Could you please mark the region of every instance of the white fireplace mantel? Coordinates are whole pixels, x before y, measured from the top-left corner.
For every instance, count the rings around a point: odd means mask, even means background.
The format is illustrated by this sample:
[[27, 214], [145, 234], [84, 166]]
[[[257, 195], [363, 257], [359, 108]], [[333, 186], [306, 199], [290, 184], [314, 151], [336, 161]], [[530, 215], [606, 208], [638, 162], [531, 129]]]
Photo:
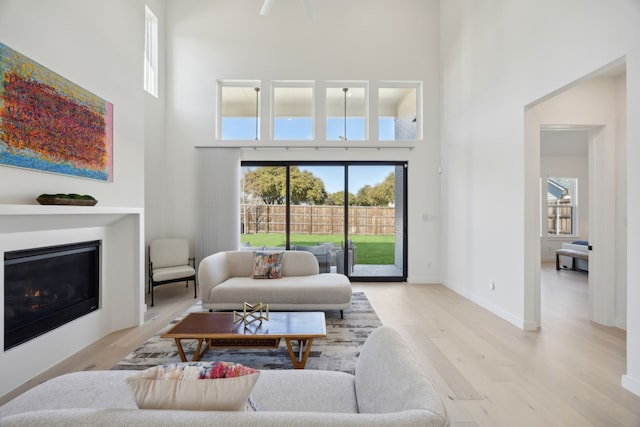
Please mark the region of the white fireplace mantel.
[[107, 226], [116, 222], [128, 215], [142, 215], [144, 209], [132, 207], [109, 207], [87, 206], [51, 205], [18, 205], [0, 204], [0, 233], [9, 233], [61, 229]]
[[[20, 345], [0, 353], [0, 365], [13, 367], [9, 372], [3, 372], [3, 378], [0, 384], [0, 396], [24, 383], [34, 376], [56, 364], [83, 348], [114, 331], [143, 324], [146, 311], [144, 273], [144, 209], [136, 207], [72, 206], [52, 205], [22, 205], [0, 204], [0, 256], [9, 251], [92, 240], [101, 240], [101, 265], [100, 308], [95, 311]], [[0, 332], [4, 334], [4, 292], [0, 290]], [[0, 287], [4, 289], [4, 265], [0, 262]], [[3, 349], [4, 339], [3, 335], [0, 343]]]

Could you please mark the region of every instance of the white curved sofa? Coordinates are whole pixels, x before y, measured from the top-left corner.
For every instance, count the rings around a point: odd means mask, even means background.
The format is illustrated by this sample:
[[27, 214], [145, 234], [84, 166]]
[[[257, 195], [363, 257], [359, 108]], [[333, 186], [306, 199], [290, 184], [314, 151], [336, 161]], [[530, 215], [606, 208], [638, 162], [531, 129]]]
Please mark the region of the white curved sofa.
[[124, 379], [140, 371], [82, 371], [60, 376], [37, 386], [0, 407], [0, 426], [154, 426], [252, 426], [271, 427], [290, 426], [299, 427], [342, 426], [355, 427], [410, 426], [445, 427], [449, 425], [447, 413], [441, 398], [431, 382], [423, 373], [407, 345], [398, 333], [390, 327], [383, 326], [373, 331], [363, 346], [353, 375], [342, 372], [315, 370], [262, 370], [251, 394], [259, 412], [242, 412], [138, 409]]
[[253, 267], [253, 251], [227, 251], [216, 253], [205, 258], [199, 263], [198, 280], [203, 308], [214, 311], [231, 310], [242, 310], [244, 302], [254, 303], [261, 302], [269, 305], [269, 310], [280, 311], [316, 311], [339, 310], [343, 315], [343, 310], [350, 306], [352, 293], [350, 281], [345, 275], [334, 273], [320, 273], [317, 259], [312, 253], [304, 251], [284, 251], [281, 268], [282, 278], [276, 279], [252, 279]]

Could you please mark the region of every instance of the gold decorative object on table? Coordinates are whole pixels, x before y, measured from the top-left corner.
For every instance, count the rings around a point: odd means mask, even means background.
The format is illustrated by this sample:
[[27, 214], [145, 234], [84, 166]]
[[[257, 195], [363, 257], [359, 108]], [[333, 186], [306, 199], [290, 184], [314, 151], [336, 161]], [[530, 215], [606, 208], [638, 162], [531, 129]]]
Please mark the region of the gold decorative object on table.
[[235, 323], [241, 320], [243, 321], [245, 326], [249, 325], [256, 321], [269, 320], [269, 309], [268, 304], [264, 304], [261, 302], [252, 304], [245, 302], [243, 304], [243, 312], [233, 311], [233, 322]]

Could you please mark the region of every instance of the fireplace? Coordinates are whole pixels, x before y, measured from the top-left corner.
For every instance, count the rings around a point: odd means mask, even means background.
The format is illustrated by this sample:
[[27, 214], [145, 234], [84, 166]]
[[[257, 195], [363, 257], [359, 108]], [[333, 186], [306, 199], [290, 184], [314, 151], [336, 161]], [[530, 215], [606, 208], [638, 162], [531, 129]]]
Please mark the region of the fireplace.
[[100, 275], [100, 240], [6, 252], [4, 258], [4, 351], [12, 348], [98, 309], [99, 305]]

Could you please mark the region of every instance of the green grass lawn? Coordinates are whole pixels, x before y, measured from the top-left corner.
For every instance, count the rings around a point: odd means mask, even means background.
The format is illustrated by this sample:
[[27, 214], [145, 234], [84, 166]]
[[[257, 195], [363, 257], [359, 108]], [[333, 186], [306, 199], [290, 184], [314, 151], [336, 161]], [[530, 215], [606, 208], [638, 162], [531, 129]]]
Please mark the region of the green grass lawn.
[[[358, 264], [376, 264], [381, 265], [394, 263], [395, 236], [389, 235], [380, 236], [364, 235], [351, 237], [357, 249], [357, 260]], [[341, 247], [343, 242], [343, 236], [333, 235], [325, 235], [291, 234], [291, 245], [304, 245], [309, 246], [318, 243], [332, 242], [336, 247]], [[241, 235], [241, 242], [245, 243], [249, 243], [253, 246], [285, 246], [285, 234], [260, 234], [247, 234]]]

